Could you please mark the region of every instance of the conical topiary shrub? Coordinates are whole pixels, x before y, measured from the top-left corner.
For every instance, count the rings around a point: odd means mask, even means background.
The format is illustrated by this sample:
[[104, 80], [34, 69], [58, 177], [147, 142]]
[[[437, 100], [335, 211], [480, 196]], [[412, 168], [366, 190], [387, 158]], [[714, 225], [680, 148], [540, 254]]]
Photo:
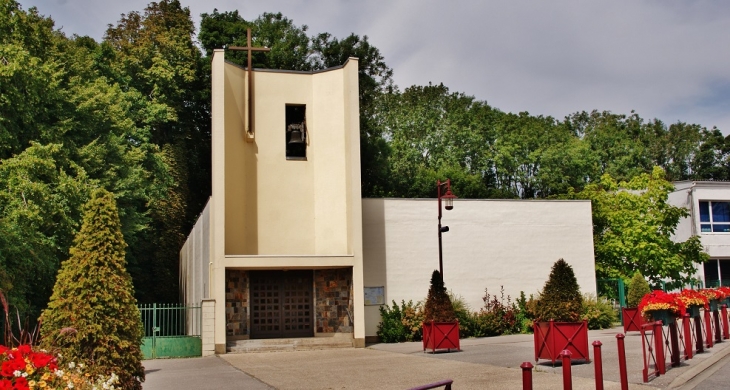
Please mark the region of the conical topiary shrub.
[[651, 292], [650, 286], [644, 277], [637, 271], [634, 275], [630, 281], [628, 285], [627, 306], [630, 308], [637, 308], [643, 296]]
[[46, 349], [53, 350], [59, 349], [64, 356], [64, 360], [87, 364], [87, 372], [94, 376], [98, 375], [109, 376], [113, 373], [119, 377], [119, 387], [126, 389], [142, 389], [141, 383], [144, 379], [144, 369], [141, 362], [142, 323], [134, 296], [131, 278], [125, 267], [125, 243], [122, 236], [117, 208], [112, 194], [104, 190], [95, 190], [85, 208], [81, 229], [75, 238], [74, 245], [70, 250], [70, 258], [62, 263], [48, 307], [41, 315], [41, 326], [42, 344]]
[[424, 309], [424, 321], [443, 322], [452, 322], [456, 320], [456, 318], [451, 301], [449, 297], [439, 270], [434, 270], [432, 274], [430, 285], [427, 298]]
[[576, 322], [581, 319], [582, 307], [582, 296], [572, 267], [562, 259], [560, 259], [554, 263], [548, 279], [541, 293], [536, 310], [536, 321], [545, 321], [552, 320], [560, 322]]

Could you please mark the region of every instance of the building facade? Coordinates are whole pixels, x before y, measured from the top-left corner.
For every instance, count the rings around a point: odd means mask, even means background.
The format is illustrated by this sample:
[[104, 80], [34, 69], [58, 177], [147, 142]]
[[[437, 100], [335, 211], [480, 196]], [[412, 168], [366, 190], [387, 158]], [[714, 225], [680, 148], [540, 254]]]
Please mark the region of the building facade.
[[675, 189], [669, 196], [668, 202], [673, 205], [688, 208], [689, 216], [681, 220], [675, 233], [675, 238], [679, 241], [683, 241], [694, 235], [699, 236], [706, 253], [710, 256], [710, 260], [697, 268], [697, 276], [707, 288], [722, 285], [730, 286], [730, 182], [706, 181], [680, 181], [674, 183]]
[[[363, 348], [367, 336], [374, 339], [380, 319], [379, 307], [392, 301], [425, 299], [432, 271], [438, 268], [436, 199], [362, 199], [360, 189], [358, 62], [354, 57], [339, 67], [313, 72], [254, 70], [250, 82], [247, 69], [225, 61], [223, 49], [214, 51], [212, 65], [212, 196], [181, 251], [181, 293], [186, 304], [203, 303], [203, 354], [225, 353], [232, 340], [329, 337], [348, 341], [349, 345]], [[473, 310], [479, 310], [485, 290], [498, 295], [501, 287], [515, 300], [523, 290], [528, 296], [541, 290], [555, 261], [562, 257], [573, 266], [583, 293], [596, 293], [590, 201], [527, 201], [459, 200], [453, 210], [444, 213], [443, 222], [452, 226], [443, 238], [445, 286], [465, 298]]]

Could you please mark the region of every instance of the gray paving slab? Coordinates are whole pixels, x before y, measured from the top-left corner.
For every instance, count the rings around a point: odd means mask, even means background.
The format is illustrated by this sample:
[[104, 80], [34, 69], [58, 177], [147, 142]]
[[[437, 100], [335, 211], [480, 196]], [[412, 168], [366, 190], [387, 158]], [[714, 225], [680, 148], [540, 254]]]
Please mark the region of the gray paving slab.
[[[454, 379], [454, 389], [522, 389], [522, 370], [518, 367], [527, 360], [536, 366], [533, 371], [534, 388], [543, 390], [562, 389], [562, 366], [546, 361], [534, 362], [533, 335], [512, 335], [498, 337], [461, 340], [462, 352], [424, 354], [421, 343], [376, 344], [364, 349], [353, 348], [284, 352], [265, 352], [221, 355], [217, 357], [144, 361], [148, 377], [144, 389], [172, 389], [176, 390], [236, 388], [247, 389], [405, 389], [446, 379]], [[641, 336], [637, 333], [629, 333], [625, 339], [628, 373], [630, 389], [705, 389], [726, 388], [722, 375], [718, 374], [730, 359], [730, 340], [720, 343], [703, 353], [647, 383], [642, 383], [643, 351]], [[618, 367], [616, 335], [622, 332], [620, 328], [589, 332], [589, 342], [601, 341], [602, 364], [605, 389], [620, 389]], [[576, 362], [571, 365], [573, 389], [595, 389], [595, 361], [588, 363]], [[594, 361], [594, 350], [591, 346], [591, 357]], [[704, 384], [711, 387], [697, 387]]]
[[142, 387], [147, 390], [197, 390], [234, 389], [271, 390], [271, 387], [233, 367], [224, 360], [217, 356], [177, 359], [160, 359], [143, 361], [146, 379]]

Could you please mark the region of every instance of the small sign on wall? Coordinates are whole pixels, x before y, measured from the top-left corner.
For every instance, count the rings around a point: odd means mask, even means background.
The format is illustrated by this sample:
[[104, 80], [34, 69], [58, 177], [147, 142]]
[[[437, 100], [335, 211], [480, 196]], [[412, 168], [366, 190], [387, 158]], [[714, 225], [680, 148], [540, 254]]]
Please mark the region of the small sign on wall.
[[364, 299], [365, 305], [384, 305], [384, 286], [379, 286], [377, 287], [364, 287]]

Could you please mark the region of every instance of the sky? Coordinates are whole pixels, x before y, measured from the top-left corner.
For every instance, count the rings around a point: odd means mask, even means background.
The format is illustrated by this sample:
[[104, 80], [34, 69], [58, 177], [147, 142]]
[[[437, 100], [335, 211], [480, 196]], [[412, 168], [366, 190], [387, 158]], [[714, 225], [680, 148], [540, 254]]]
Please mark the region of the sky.
[[[444, 84], [453, 92], [463, 92], [506, 112], [527, 112], [561, 119], [575, 112], [596, 110], [628, 115], [633, 110], [646, 120], [657, 118], [668, 124], [680, 121], [699, 124], [710, 129], [715, 126], [725, 134], [730, 134], [730, 4], [722, 0], [708, 1], [651, 0], [639, 1], [523, 0], [519, 1], [351, 0], [245, 0], [181, 0], [182, 6], [189, 7], [197, 29], [201, 14], [236, 10], [249, 21], [266, 12], [281, 12], [297, 25], [308, 25], [310, 35], [327, 32], [341, 39], [352, 33], [368, 36], [370, 43], [379, 49], [387, 65], [393, 69], [395, 83], [402, 89], [413, 85]], [[66, 35], [86, 35], [101, 41], [106, 27], [130, 11], [142, 11], [149, 2], [144, 0], [18, 0], [25, 10], [36, 5], [40, 14], [51, 17]]]

